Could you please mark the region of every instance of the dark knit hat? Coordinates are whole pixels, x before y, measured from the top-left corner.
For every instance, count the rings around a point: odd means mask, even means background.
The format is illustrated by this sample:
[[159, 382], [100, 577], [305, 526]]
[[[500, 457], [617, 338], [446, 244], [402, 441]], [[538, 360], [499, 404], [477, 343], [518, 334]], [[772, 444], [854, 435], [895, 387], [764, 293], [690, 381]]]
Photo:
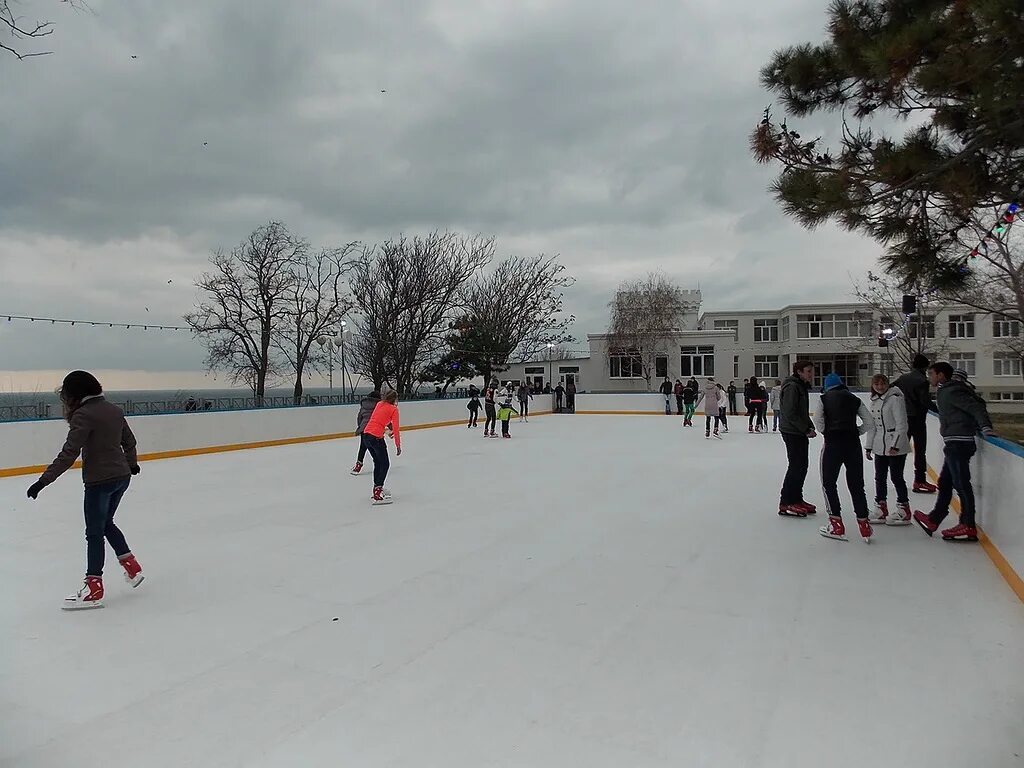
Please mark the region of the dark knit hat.
[[919, 353], [914, 356], [912, 363], [912, 367], [919, 370], [923, 369], [927, 369], [929, 366], [929, 359], [924, 355]]

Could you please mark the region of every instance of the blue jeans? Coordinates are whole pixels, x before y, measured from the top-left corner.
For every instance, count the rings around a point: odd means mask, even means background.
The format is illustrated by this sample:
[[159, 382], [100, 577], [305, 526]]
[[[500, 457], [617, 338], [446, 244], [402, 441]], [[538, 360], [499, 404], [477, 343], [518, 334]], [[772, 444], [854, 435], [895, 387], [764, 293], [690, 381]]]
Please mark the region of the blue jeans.
[[105, 556], [105, 541], [109, 542], [115, 553], [119, 558], [131, 552], [122, 533], [115, 524], [113, 518], [123, 496], [130, 484], [130, 477], [99, 484], [85, 487], [84, 509], [87, 549], [87, 576], [102, 577]]
[[947, 441], [944, 446], [944, 463], [938, 481], [938, 493], [935, 506], [929, 516], [935, 524], [940, 524], [948, 514], [953, 490], [958, 493], [961, 506], [960, 523], [973, 528], [976, 524], [975, 515], [976, 509], [970, 471], [970, 461], [977, 450], [976, 442], [972, 441]]
[[372, 456], [374, 464], [373, 474], [374, 484], [375, 487], [383, 487], [389, 470], [390, 464], [388, 452], [384, 438], [377, 437], [364, 432], [362, 436], [362, 442]]

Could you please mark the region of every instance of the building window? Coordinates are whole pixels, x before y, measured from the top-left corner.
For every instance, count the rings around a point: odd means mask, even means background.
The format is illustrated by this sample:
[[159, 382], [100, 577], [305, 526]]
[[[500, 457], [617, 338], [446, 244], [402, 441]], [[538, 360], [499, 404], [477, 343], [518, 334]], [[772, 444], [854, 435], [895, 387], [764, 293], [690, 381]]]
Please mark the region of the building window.
[[714, 346], [685, 346], [680, 348], [681, 354], [681, 375], [685, 377], [695, 376], [714, 376]]
[[[824, 316], [815, 314], [805, 314], [803, 315], [797, 315], [797, 338], [805, 339], [810, 338], [823, 338], [823, 332]], [[830, 322], [827, 337], [831, 337], [832, 333], [832, 328]]]
[[1019, 378], [1022, 374], [1022, 364], [1021, 357], [1012, 353], [997, 353], [994, 357], [994, 376], [1014, 376]]
[[836, 314], [811, 314], [797, 315], [797, 338], [807, 339], [820, 338], [864, 338], [872, 335], [872, 320], [860, 313], [838, 313]]
[[616, 379], [620, 378], [624, 379], [643, 378], [643, 373], [642, 362], [638, 353], [634, 351], [626, 351], [624, 352], [614, 352], [609, 355], [609, 362], [610, 366], [609, 373], [611, 378]]
[[739, 356], [734, 356], [733, 367], [733, 378], [738, 380], [739, 376]]
[[967, 372], [968, 376], [976, 376], [976, 358], [975, 353], [954, 352], [950, 354], [949, 363], [955, 369], [962, 369]]
[[781, 320], [781, 340], [784, 342], [788, 342], [790, 338], [790, 320], [788, 317]]
[[655, 376], [660, 379], [667, 378], [668, 376], [668, 356], [657, 356], [655, 359]]
[[909, 325], [908, 330], [908, 334], [910, 338], [919, 338], [919, 332], [921, 338], [925, 338], [932, 339], [936, 338], [936, 319], [935, 315], [925, 315], [921, 316], [916, 316]]
[[950, 315], [949, 320], [949, 334], [950, 338], [975, 338], [975, 318], [974, 314], [963, 314], [961, 315]]
[[546, 368], [542, 367], [525, 367], [525, 374], [529, 375], [538, 374], [544, 374]]
[[759, 356], [754, 356], [754, 375], [759, 379], [779, 379], [779, 356]]
[[1004, 338], [1019, 337], [1021, 334], [1021, 322], [1013, 319], [1002, 316], [996, 316], [993, 320], [993, 337], [998, 338]]
[[730, 330], [737, 331], [739, 323], [738, 319], [715, 319], [713, 326], [713, 330]]
[[1024, 401], [1024, 391], [1020, 391], [1018, 392], [995, 392], [990, 395], [990, 400], [997, 401], [1007, 401], [1020, 402]]
[[779, 342], [779, 321], [772, 319], [762, 319], [760, 320], [754, 320], [754, 342]]

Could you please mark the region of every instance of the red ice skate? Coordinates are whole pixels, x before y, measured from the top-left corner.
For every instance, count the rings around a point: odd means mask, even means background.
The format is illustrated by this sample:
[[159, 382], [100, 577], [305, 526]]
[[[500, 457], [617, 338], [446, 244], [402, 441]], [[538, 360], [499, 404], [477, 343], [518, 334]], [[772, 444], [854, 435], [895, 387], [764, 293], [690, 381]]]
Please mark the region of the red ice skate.
[[385, 505], [393, 503], [393, 500], [390, 493], [386, 492], [382, 486], [376, 486], [373, 491], [372, 502], [373, 505]]
[[937, 492], [937, 486], [929, 482], [914, 482], [912, 489], [914, 493], [925, 494], [933, 494]]
[[797, 504], [780, 504], [779, 510], [778, 512], [779, 516], [788, 517], [807, 518], [807, 511], [801, 506]]
[[913, 514], [913, 519], [930, 538], [938, 528], [938, 525], [932, 521], [929, 515], [920, 511], [915, 511]]
[[62, 606], [63, 610], [74, 610], [98, 608], [103, 607], [104, 588], [102, 578], [93, 576], [86, 576], [82, 587], [77, 592], [66, 597]]
[[974, 542], [978, 541], [977, 527], [959, 524], [943, 530], [941, 534], [944, 541], [961, 541]]
[[805, 501], [801, 501], [795, 505], [802, 509], [807, 515], [811, 515], [816, 514], [817, 510], [815, 506]]
[[359, 475], [363, 465], [361, 461], [357, 461], [354, 466], [350, 473], [350, 474], [355, 475]]
[[876, 501], [876, 506], [870, 515], [871, 522], [885, 525], [890, 515], [886, 501], [882, 500], [883, 501]]
[[829, 516], [827, 524], [819, 528], [819, 532], [823, 537], [841, 541], [848, 541], [846, 534], [845, 527], [842, 518], [838, 516]]
[[873, 536], [873, 531], [871, 523], [868, 518], [858, 518], [859, 533], [862, 539], [866, 544], [870, 544]]
[[118, 560], [125, 571], [124, 575], [126, 582], [133, 588], [138, 587], [144, 579], [141, 566], [137, 561], [133, 554], [129, 553]]

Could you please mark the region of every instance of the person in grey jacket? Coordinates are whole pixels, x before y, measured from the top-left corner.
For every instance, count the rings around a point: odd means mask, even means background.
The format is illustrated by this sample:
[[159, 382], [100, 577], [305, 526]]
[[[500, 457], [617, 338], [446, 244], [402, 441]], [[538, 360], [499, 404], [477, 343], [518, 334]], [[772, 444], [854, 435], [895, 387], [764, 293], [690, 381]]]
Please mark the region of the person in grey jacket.
[[929, 363], [928, 358], [921, 354], [916, 354], [912, 363], [912, 370], [900, 376], [893, 384], [903, 392], [908, 418], [908, 432], [914, 448], [914, 473], [913, 492], [927, 494], [936, 493], [937, 487], [927, 480], [927, 413], [934, 408], [931, 395], [927, 371]]
[[104, 589], [102, 577], [105, 558], [105, 541], [111, 545], [124, 571], [125, 579], [132, 588], [137, 587], [144, 579], [141, 568], [114, 520], [114, 516], [133, 476], [140, 474], [136, 439], [120, 408], [105, 400], [100, 382], [87, 371], [73, 371], [66, 376], [59, 393], [69, 430], [65, 444], [59, 454], [26, 493], [34, 501], [40, 492], [70, 469], [81, 453], [82, 459], [82, 477], [85, 487], [84, 511], [87, 548], [87, 568], [83, 586], [64, 600], [63, 610], [98, 608], [103, 606]]
[[[893, 526], [909, 525], [912, 520], [907, 484], [904, 477], [907, 455], [910, 449], [907, 414], [904, 395], [898, 387], [891, 386], [887, 377], [877, 373], [872, 379], [872, 391], [869, 407], [872, 416], [865, 434], [866, 458], [874, 461], [875, 475], [875, 508], [870, 517], [871, 522]], [[888, 474], [891, 478], [897, 494], [897, 509], [890, 512], [887, 502]]]
[[966, 381], [966, 373], [955, 371], [948, 362], [938, 362], [929, 367], [929, 380], [938, 389], [936, 398], [940, 422], [940, 433], [944, 442], [944, 463], [939, 477], [938, 492], [933, 510], [928, 514], [918, 511], [914, 512], [914, 520], [930, 536], [936, 531], [948, 514], [953, 490], [957, 490], [961, 507], [959, 524], [942, 531], [942, 539], [949, 541], [977, 541], [976, 508], [970, 472], [970, 460], [977, 451], [976, 436], [979, 431], [986, 436], [995, 435], [985, 402]]
[[805, 517], [816, 512], [816, 508], [803, 499], [803, 487], [808, 470], [809, 439], [816, 437], [816, 432], [810, 416], [809, 401], [810, 384], [813, 379], [813, 366], [809, 361], [798, 360], [793, 367], [793, 374], [783, 383], [780, 395], [780, 428], [787, 452], [788, 466], [780, 494], [779, 516]]
[[704, 412], [706, 416], [706, 438], [712, 438], [711, 426], [713, 417], [714, 423], [714, 430], [713, 434], [715, 438], [720, 438], [720, 421], [719, 388], [713, 377], [708, 377], [707, 381], [702, 392], [697, 402], [698, 407], [702, 401], [704, 404]]
[[781, 403], [782, 381], [777, 379], [769, 394], [769, 402], [773, 412], [773, 426], [772, 431], [777, 433], [779, 426], [781, 414], [780, 411]]
[[360, 438], [357, 460], [351, 472], [352, 475], [359, 475], [361, 471], [367, 450], [366, 446], [361, 437], [365, 428], [371, 417], [376, 406], [381, 401], [381, 395], [379, 391], [374, 390], [361, 400], [359, 410], [357, 416], [356, 436]]

